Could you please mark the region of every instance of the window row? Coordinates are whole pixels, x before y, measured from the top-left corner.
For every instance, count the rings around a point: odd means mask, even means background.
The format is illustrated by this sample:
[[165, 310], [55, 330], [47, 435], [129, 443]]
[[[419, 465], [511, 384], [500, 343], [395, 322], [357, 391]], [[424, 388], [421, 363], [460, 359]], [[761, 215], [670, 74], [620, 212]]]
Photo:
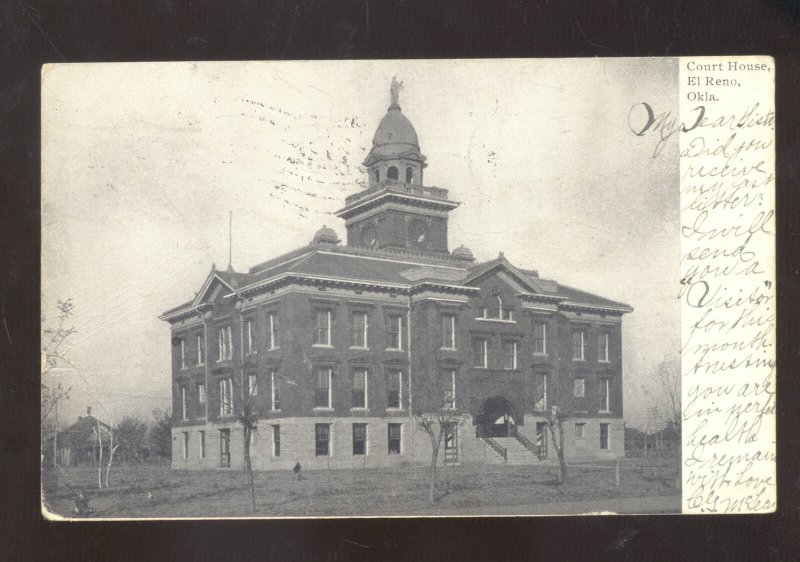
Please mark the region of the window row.
[[[326, 308], [317, 308], [314, 312], [315, 318], [314, 345], [328, 347], [333, 346], [333, 310]], [[350, 346], [354, 348], [367, 349], [369, 340], [369, 313], [362, 311], [356, 311], [350, 314]], [[403, 350], [405, 342], [404, 325], [404, 316], [400, 314], [387, 314], [386, 319], [386, 350]]]
[[[587, 330], [582, 328], [572, 330], [572, 359], [578, 361], [586, 361], [587, 334]], [[606, 363], [610, 362], [609, 347], [610, 336], [608, 331], [600, 330], [597, 335], [597, 361]]]
[[[611, 384], [612, 385], [610, 378], [603, 377], [599, 379], [599, 383], [597, 389], [600, 405], [600, 413], [608, 413], [611, 411], [610, 406]], [[573, 396], [577, 398], [586, 398], [586, 379], [583, 377], [578, 377], [573, 379]]]
[[[332, 425], [327, 423], [319, 423], [315, 425], [315, 456], [332, 456]], [[352, 456], [362, 456], [367, 454], [368, 446], [368, 423], [352, 423]], [[402, 454], [403, 423], [387, 423], [387, 453], [390, 455], [398, 455]]]

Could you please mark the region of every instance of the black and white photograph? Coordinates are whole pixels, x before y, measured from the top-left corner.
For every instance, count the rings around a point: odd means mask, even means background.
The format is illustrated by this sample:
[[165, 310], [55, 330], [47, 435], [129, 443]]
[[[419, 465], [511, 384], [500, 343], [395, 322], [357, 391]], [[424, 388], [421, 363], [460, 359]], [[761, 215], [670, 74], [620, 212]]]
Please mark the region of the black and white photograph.
[[678, 136], [663, 133], [679, 109], [679, 58], [612, 58], [70, 64], [46, 65], [42, 72], [42, 513], [49, 519], [108, 519], [480, 516], [681, 513], [681, 177]]

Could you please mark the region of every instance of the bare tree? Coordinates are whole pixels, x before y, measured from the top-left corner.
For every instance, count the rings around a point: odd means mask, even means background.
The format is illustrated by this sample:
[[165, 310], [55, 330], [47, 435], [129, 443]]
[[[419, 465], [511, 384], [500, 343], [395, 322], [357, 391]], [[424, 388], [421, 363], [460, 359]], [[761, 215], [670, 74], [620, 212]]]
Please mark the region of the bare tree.
[[413, 415], [416, 423], [429, 437], [431, 445], [431, 461], [429, 475], [429, 503], [434, 504], [436, 500], [435, 496], [438, 459], [442, 441], [448, 431], [456, 431], [458, 427], [464, 423], [465, 417], [458, 408], [455, 398], [453, 380], [449, 378], [455, 376], [453, 371], [446, 371], [443, 373], [435, 372], [427, 375], [417, 384], [415, 392], [415, 401]]
[[[59, 421], [58, 417], [60, 404], [69, 398], [71, 388], [66, 386], [59, 381], [49, 381], [54, 370], [64, 365], [72, 367], [71, 362], [64, 357], [62, 346], [76, 331], [74, 327], [67, 324], [74, 311], [74, 306], [70, 298], [64, 301], [59, 300], [57, 305], [58, 313], [58, 322], [55, 328], [43, 328], [42, 347], [42, 358], [40, 427], [43, 432], [48, 425], [53, 428], [53, 465], [57, 466], [57, 458]], [[50, 416], [54, 415], [55, 421]]]
[[[245, 334], [244, 329], [245, 321], [242, 317], [241, 302], [238, 302], [237, 307], [239, 314], [238, 322], [240, 329], [239, 338], [240, 342], [238, 358], [234, 352], [232, 356], [235, 370], [238, 374], [241, 396], [241, 407], [236, 415], [238, 423], [242, 427], [243, 437], [243, 462], [247, 485], [250, 491], [252, 512], [256, 513], [255, 487], [250, 450], [253, 434], [258, 430], [258, 418], [255, 405], [258, 388], [258, 379], [257, 374], [253, 373], [255, 383], [250, 385], [250, 380], [245, 363]], [[248, 346], [255, 345], [255, 341], [249, 341]]]
[[562, 413], [561, 408], [557, 405], [553, 405], [547, 417], [547, 421], [549, 428], [554, 449], [556, 452], [559, 460], [560, 470], [558, 476], [558, 484], [565, 484], [567, 477], [567, 467], [564, 454], [564, 435], [563, 422], [566, 416]]
[[660, 363], [656, 369], [654, 377], [657, 385], [660, 390], [662, 406], [660, 410], [666, 426], [672, 430], [679, 437], [681, 433], [681, 381], [680, 364], [677, 359], [666, 359]]

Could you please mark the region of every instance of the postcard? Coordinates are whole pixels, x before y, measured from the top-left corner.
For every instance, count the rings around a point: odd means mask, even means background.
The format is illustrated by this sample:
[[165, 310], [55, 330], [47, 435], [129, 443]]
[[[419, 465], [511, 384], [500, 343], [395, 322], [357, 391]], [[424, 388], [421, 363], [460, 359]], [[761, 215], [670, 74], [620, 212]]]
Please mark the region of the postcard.
[[503, 516], [583, 514], [765, 514], [776, 510], [775, 405], [775, 162], [774, 61], [769, 57], [719, 57], [52, 64], [42, 68], [42, 513], [53, 520], [225, 518]]

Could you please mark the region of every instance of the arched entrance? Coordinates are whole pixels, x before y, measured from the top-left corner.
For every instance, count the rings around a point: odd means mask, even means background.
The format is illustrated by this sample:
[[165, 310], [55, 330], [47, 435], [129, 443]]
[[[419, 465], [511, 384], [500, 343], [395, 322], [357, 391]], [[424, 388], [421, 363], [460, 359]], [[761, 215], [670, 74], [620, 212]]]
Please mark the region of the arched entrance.
[[479, 413], [475, 419], [477, 427], [477, 435], [480, 437], [511, 437], [516, 435], [516, 430], [517, 420], [511, 403], [503, 397], [496, 396], [487, 399], [483, 404]]

